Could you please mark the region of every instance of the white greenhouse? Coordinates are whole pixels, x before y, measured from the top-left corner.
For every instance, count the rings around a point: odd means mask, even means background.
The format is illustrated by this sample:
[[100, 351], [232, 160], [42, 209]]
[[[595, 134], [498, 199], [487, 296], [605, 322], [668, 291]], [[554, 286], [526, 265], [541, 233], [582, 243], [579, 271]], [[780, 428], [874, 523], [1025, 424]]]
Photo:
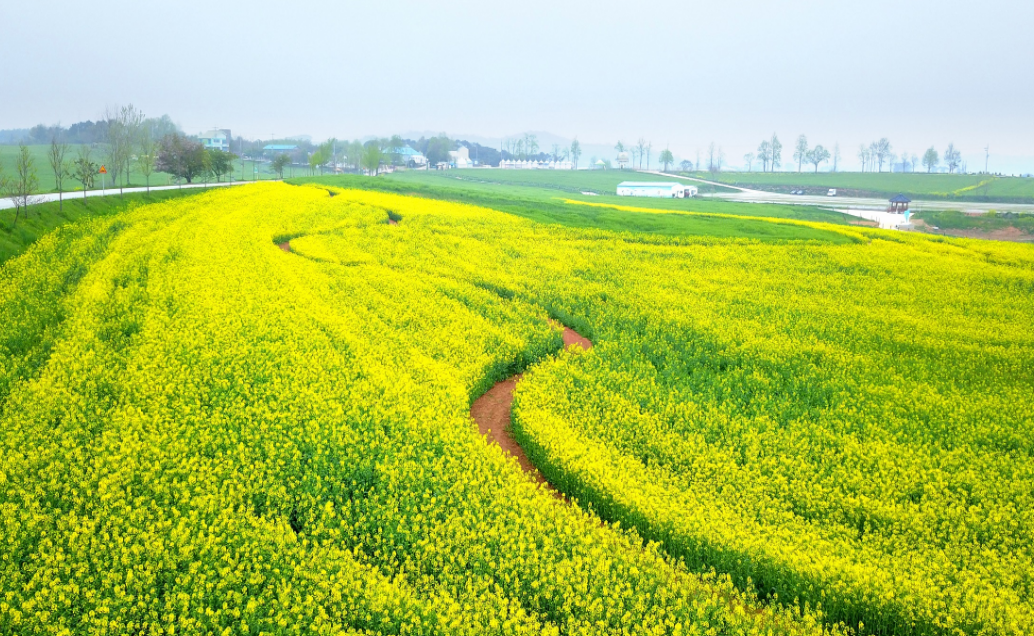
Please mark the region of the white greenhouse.
[[683, 198], [696, 196], [698, 189], [694, 186], [688, 186], [673, 182], [636, 182], [626, 181], [617, 185], [617, 196], [676, 198]]

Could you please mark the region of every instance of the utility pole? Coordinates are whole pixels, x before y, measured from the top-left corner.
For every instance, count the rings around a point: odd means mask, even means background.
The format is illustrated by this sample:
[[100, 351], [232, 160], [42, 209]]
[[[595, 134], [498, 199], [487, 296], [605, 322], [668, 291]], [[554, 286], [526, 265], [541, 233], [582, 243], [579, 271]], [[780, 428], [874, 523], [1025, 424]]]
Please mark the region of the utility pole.
[[986, 146], [985, 147], [985, 174], [989, 173], [988, 172], [989, 150], [989, 145], [988, 145]]

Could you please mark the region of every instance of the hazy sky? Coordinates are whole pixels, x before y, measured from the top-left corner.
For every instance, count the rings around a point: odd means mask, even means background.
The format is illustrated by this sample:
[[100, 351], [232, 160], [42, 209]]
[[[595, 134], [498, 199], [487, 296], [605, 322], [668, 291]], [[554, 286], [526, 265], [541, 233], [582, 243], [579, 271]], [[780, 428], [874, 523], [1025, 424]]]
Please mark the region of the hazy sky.
[[1034, 171], [1034, 101], [1034, 3], [1025, 0], [927, 1], [900, 0], [665, 2], [526, 0], [456, 2], [198, 1], [171, 2], [0, 0], [0, 129], [98, 118], [106, 105], [133, 103], [150, 115], [169, 114], [192, 134], [217, 125], [249, 137], [301, 134], [345, 138], [421, 130], [497, 138], [533, 129], [605, 144], [644, 137], [691, 159], [711, 141], [721, 144], [733, 165], [775, 130], [788, 148], [799, 133], [830, 147], [837, 141], [852, 165], [860, 143], [887, 135], [896, 149], [919, 153], [933, 143], [940, 151], [951, 140], [962, 149], [972, 168], [989, 143], [992, 169]]

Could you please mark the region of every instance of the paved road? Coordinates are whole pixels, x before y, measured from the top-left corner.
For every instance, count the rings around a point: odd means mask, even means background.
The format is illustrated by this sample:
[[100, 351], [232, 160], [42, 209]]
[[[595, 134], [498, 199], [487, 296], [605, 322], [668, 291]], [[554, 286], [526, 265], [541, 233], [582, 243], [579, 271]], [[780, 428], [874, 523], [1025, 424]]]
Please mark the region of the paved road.
[[[159, 186], [151, 187], [150, 191], [172, 190], [194, 188], [221, 187], [251, 183], [253, 181], [237, 181], [230, 183], [188, 184], [181, 186]], [[87, 191], [87, 197], [112, 196], [118, 196], [121, 192], [116, 188], [110, 188], [103, 190], [93, 190]], [[33, 196], [33, 203], [58, 201], [59, 197], [57, 192]], [[65, 192], [63, 196], [66, 201], [77, 198], [82, 199], [84, 193], [80, 192]], [[3, 197], [0, 201], [0, 209], [14, 208], [13, 200]], [[123, 193], [147, 192], [147, 188], [124, 188]]]
[[[857, 216], [853, 211], [887, 211], [888, 200], [877, 198], [805, 195], [794, 195], [753, 190], [707, 180], [653, 171], [642, 171], [650, 174], [686, 180], [736, 190], [736, 192], [721, 192], [710, 194], [701, 191], [701, 195], [718, 199], [743, 202], [821, 206]], [[912, 212], [927, 210], [954, 210], [972, 213], [983, 213], [994, 210], [1001, 212], [1034, 213], [1034, 204], [987, 203], [979, 202], [945, 201], [928, 201], [914, 200], [911, 205]]]

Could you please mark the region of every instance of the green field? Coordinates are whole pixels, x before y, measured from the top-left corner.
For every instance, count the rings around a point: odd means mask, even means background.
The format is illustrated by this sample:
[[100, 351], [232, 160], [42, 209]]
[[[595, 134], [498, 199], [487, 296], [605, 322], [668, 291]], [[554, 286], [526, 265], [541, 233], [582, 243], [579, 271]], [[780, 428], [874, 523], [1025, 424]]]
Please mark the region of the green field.
[[[618, 182], [628, 179], [629, 175], [614, 171], [606, 173], [585, 171], [574, 172], [548, 171], [455, 170], [438, 172], [408, 171], [375, 177], [345, 176], [294, 179], [291, 183], [318, 183], [335, 186], [379, 190], [481, 205], [542, 222], [581, 227], [681, 235], [749, 236], [779, 238], [805, 238], [817, 230], [787, 226], [780, 227], [743, 221], [737, 224], [676, 215], [644, 215], [600, 208], [568, 205], [563, 201], [570, 200], [599, 204], [742, 216], [773, 217], [843, 224], [850, 218], [842, 214], [814, 207], [732, 202], [704, 198], [678, 199], [627, 198], [614, 195], [586, 196], [580, 192], [613, 192]], [[518, 173], [540, 173], [528, 180], [514, 174]], [[664, 180], [650, 175], [636, 175], [644, 180]]]
[[[399, 178], [462, 180], [477, 183], [547, 189], [573, 194], [584, 192], [593, 192], [598, 195], [615, 194], [617, 185], [623, 181], [655, 181], [672, 182], [672, 178], [626, 170], [521, 170], [475, 169], [471, 170], [426, 171], [419, 170], [398, 172], [388, 176]], [[703, 186], [703, 184], [681, 181], [689, 185]], [[718, 187], [718, 191], [733, 191]]]
[[[50, 145], [30, 145], [29, 147], [40, 184], [39, 193], [57, 192], [57, 186], [48, 158]], [[244, 164], [244, 180], [250, 181], [256, 179], [262, 180], [271, 179], [275, 177], [267, 162], [258, 162], [247, 160]], [[4, 174], [9, 177], [14, 173], [16, 159], [20, 147], [12, 145], [0, 145], [0, 164]], [[154, 172], [149, 179], [151, 187], [173, 185], [175, 182], [171, 174]], [[144, 175], [140, 173], [135, 164], [130, 171], [129, 182], [125, 187], [143, 187], [147, 184]], [[103, 164], [105, 160], [103, 147], [95, 147], [91, 155], [91, 160], [99, 165]], [[77, 190], [81, 192], [81, 185], [73, 179], [69, 177], [64, 180], [64, 191], [69, 192]], [[236, 160], [234, 170], [231, 176], [233, 180], [241, 180], [241, 162]], [[71, 146], [65, 160], [71, 162], [76, 158], [78, 146]], [[294, 166], [295, 173], [299, 176], [307, 172], [308, 167]], [[98, 174], [94, 189], [101, 189], [102, 183]], [[106, 180], [106, 188], [114, 188], [110, 176]], [[290, 175], [290, 166], [285, 172], [285, 177]], [[198, 178], [197, 182], [204, 181]]]
[[[751, 172], [724, 172], [717, 176], [717, 181], [750, 188], [781, 192], [803, 188], [810, 194], [825, 194], [829, 188], [836, 188], [841, 196], [892, 196], [898, 193], [904, 193], [918, 199], [962, 200], [1011, 203], [1034, 203], [1034, 178], [1010, 177], [998, 177], [991, 175], [929, 174], [924, 173], [782, 172], [769, 173]], [[710, 173], [700, 173], [694, 176], [711, 179]]]

